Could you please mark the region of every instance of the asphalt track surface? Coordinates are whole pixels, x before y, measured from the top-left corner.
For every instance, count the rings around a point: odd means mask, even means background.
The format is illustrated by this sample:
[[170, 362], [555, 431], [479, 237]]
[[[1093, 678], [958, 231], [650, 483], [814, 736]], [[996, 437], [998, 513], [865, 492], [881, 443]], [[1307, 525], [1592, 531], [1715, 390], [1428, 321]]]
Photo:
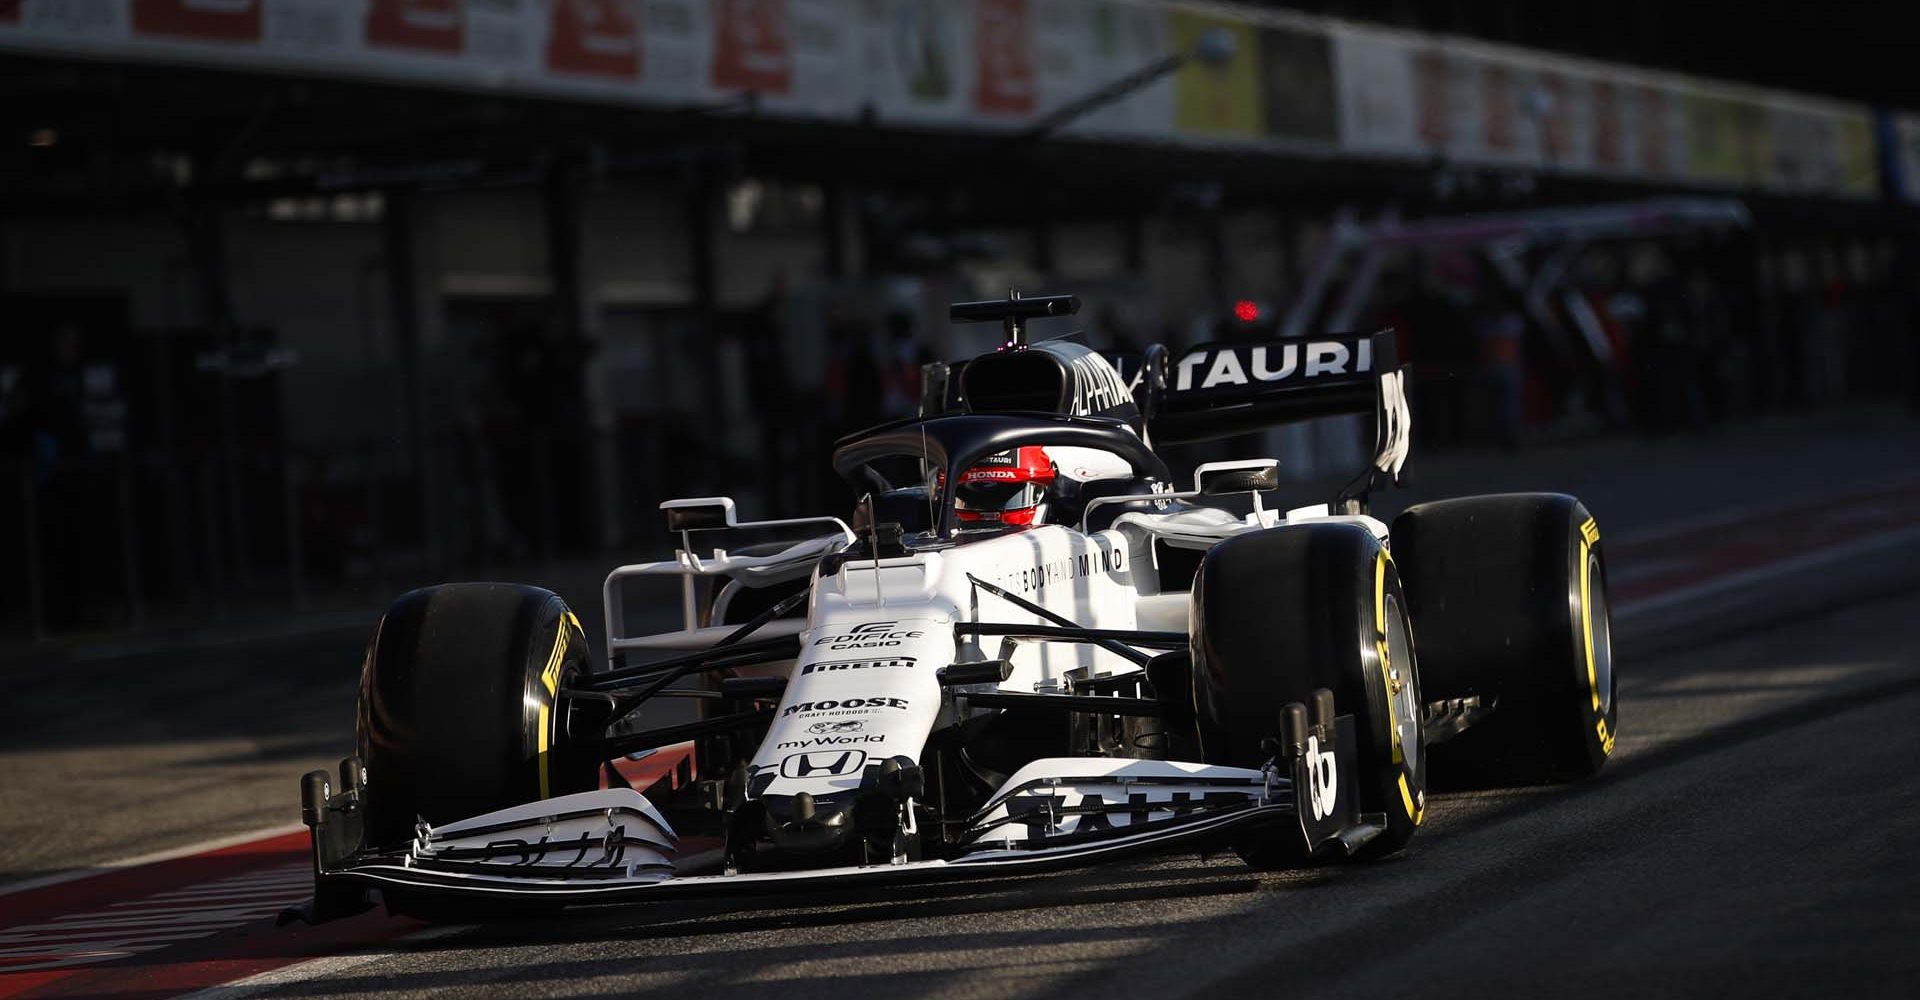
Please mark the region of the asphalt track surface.
[[[503, 995], [1016, 996], [1065, 994], [1464, 995], [1662, 996], [1907, 995], [1920, 991], [1920, 873], [1905, 850], [1919, 832], [1920, 595], [1910, 574], [1861, 587], [1867, 561], [1846, 558], [1777, 577], [1741, 594], [1746, 607], [1778, 607], [1761, 616], [1681, 608], [1679, 621], [1621, 620], [1621, 742], [1603, 777], [1580, 786], [1436, 793], [1411, 850], [1388, 861], [1281, 875], [1255, 875], [1233, 858], [1177, 857], [1052, 876], [911, 889], [665, 904], [466, 929], [412, 930], [373, 948], [283, 969], [213, 996]], [[92, 686], [64, 675], [9, 711], [0, 743], [0, 879], [143, 852], [290, 818], [294, 776], [340, 751], [352, 688], [320, 672], [321, 658], [354, 661], [358, 639], [328, 636], [149, 656], [102, 664]], [[1592, 448], [1583, 492], [1611, 530], [1642, 535], [1643, 579], [1661, 548], [1657, 531], [1712, 513], [1713, 497], [1683, 515], [1647, 496], [1650, 480], [1750, 497], [1764, 481], [1771, 503], [1870, 486], [1872, 466], [1851, 461], [1849, 434], [1807, 433], [1802, 463], [1779, 442], [1757, 454], [1776, 474], [1750, 480], [1737, 448], [1659, 460], [1629, 449], [1630, 463]]]
[[[377, 607], [392, 595], [369, 594], [370, 611], [345, 626], [263, 638], [239, 634], [229, 641], [168, 645], [60, 662], [39, 658], [0, 664], [0, 884], [298, 821], [297, 776], [333, 764], [351, 749], [351, 721], [360, 656]], [[1901, 463], [1920, 453], [1920, 422], [1883, 412], [1862, 412], [1657, 440], [1617, 439], [1563, 447], [1447, 456], [1418, 460], [1413, 488], [1381, 494], [1376, 506], [1385, 517], [1416, 500], [1503, 490], [1548, 489], [1578, 494], [1599, 519], [1610, 549], [1622, 538], [1769, 505], [1822, 501], [1838, 493], [1917, 475]], [[593, 638], [600, 634], [599, 584], [604, 564], [577, 580], [538, 580], [569, 598]], [[1322, 492], [1280, 496], [1279, 504], [1325, 498]], [[1628, 567], [1613, 559], [1614, 584]], [[616, 559], [651, 557], [622, 552]]]
[[1622, 743], [1602, 779], [1578, 786], [1436, 794], [1412, 849], [1389, 861], [1281, 875], [1253, 874], [1233, 858], [1189, 858], [990, 883], [754, 901], [678, 903], [501, 925], [409, 942], [332, 974], [261, 990], [282, 997], [494, 995], [572, 997], [659, 995], [722, 997], [1346, 995], [1766, 996], [1909, 995], [1920, 986], [1920, 876], [1907, 849], [1920, 834], [1920, 784], [1913, 778], [1920, 682], [1920, 595], [1906, 593], [1636, 663], [1622, 676]]

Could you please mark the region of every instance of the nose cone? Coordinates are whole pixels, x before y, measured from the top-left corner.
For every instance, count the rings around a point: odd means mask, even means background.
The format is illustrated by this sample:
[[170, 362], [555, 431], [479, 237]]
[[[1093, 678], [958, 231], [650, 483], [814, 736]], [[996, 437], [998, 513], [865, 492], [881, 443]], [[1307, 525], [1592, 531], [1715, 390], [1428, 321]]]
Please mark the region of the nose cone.
[[852, 802], [818, 797], [802, 792], [791, 796], [769, 796], [763, 800], [767, 837], [778, 850], [800, 854], [813, 854], [830, 852], [846, 844], [854, 828]]

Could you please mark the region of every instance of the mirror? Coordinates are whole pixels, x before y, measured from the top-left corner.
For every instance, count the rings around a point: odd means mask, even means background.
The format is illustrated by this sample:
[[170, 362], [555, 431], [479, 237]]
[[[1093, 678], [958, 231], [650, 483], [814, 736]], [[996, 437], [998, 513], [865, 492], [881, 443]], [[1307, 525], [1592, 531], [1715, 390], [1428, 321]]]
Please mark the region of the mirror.
[[729, 497], [711, 497], [670, 500], [662, 503], [659, 507], [666, 512], [668, 530], [674, 532], [728, 528], [734, 526], [736, 522], [734, 501]]
[[1269, 491], [1277, 489], [1279, 485], [1276, 459], [1255, 459], [1249, 460], [1205, 463], [1196, 469], [1196, 491], [1204, 496], [1217, 496], [1241, 493]]

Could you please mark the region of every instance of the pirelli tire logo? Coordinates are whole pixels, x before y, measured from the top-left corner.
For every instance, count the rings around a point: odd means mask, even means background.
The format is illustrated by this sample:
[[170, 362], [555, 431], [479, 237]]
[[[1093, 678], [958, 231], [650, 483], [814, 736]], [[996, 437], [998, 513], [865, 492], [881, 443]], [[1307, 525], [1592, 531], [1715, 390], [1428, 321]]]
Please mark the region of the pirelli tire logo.
[[803, 665], [800, 672], [804, 675], [819, 673], [880, 668], [892, 668], [909, 669], [915, 666], [917, 660], [913, 657], [893, 657], [850, 660], [820, 661]]

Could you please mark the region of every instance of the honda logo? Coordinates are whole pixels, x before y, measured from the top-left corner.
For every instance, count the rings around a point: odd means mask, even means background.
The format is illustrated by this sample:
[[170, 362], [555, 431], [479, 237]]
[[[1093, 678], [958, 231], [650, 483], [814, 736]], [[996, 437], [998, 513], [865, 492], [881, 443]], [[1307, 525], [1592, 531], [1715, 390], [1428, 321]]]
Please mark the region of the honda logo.
[[789, 755], [781, 761], [780, 774], [787, 778], [835, 777], [860, 773], [868, 756], [865, 751], [852, 749], [842, 751], [806, 752]]

